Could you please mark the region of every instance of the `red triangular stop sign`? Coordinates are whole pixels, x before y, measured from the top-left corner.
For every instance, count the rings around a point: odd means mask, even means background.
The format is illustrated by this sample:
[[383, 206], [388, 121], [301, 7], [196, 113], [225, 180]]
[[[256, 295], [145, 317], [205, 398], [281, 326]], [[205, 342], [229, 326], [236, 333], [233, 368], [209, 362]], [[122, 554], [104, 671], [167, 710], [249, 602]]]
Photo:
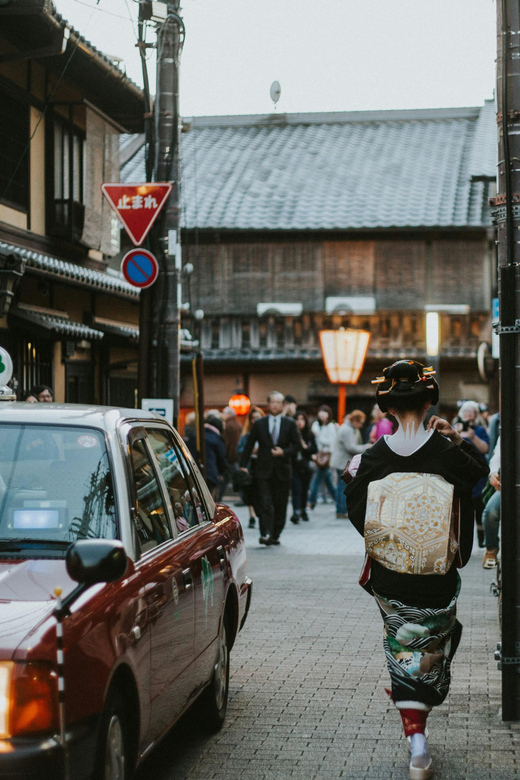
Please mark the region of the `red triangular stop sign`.
[[133, 243], [138, 247], [144, 240], [172, 190], [172, 184], [165, 182], [157, 182], [155, 183], [104, 183], [101, 187], [103, 193], [118, 217]]

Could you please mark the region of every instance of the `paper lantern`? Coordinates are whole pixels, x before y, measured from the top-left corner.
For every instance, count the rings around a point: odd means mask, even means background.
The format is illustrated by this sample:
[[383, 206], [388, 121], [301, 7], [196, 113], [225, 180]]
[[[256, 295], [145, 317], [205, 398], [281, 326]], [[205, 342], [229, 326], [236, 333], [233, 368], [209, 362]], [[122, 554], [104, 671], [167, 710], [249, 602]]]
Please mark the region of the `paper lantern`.
[[235, 393], [229, 400], [228, 404], [235, 412], [238, 416], [242, 416], [246, 415], [249, 411], [251, 407], [251, 402], [249, 398], [245, 394], [241, 393]]
[[337, 330], [323, 330], [319, 332], [320, 345], [326, 372], [329, 380], [333, 384], [356, 384], [363, 369], [371, 335], [368, 331], [349, 329], [341, 329]]
[[346, 409], [346, 384], [356, 384], [363, 369], [371, 335], [369, 331], [342, 328], [338, 330], [325, 330], [319, 331], [320, 345], [325, 368], [330, 384], [339, 384], [338, 393], [338, 422], [342, 424]]

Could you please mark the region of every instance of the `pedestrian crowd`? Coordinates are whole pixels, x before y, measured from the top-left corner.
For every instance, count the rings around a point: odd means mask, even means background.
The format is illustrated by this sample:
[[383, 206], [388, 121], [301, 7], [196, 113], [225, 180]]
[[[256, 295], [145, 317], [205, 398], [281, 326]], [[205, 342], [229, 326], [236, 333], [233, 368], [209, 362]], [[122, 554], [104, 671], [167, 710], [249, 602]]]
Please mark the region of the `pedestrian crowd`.
[[[394, 416], [382, 410], [377, 403], [373, 406], [369, 420], [363, 411], [355, 408], [339, 423], [334, 420], [332, 409], [326, 404], [320, 406], [313, 421], [293, 396], [273, 391], [268, 396], [266, 413], [258, 406], [252, 405], [244, 421], [240, 422], [232, 407], [206, 410], [204, 418], [205, 460], [205, 478], [215, 499], [221, 501], [230, 488], [239, 495], [249, 512], [249, 528], [258, 528], [262, 545], [277, 545], [284, 527], [289, 499], [292, 505], [291, 522], [296, 525], [309, 521], [317, 504], [333, 502], [337, 519], [348, 519], [345, 485], [342, 478], [346, 465], [356, 456], [360, 456], [382, 438], [390, 436], [398, 430], [398, 424]], [[489, 570], [497, 565], [500, 512], [500, 463], [499, 414], [490, 416], [487, 406], [470, 400], [459, 401], [458, 413], [451, 421], [453, 428], [473, 449], [477, 458], [490, 463], [491, 473], [488, 479], [484, 476], [472, 487], [472, 502], [479, 546], [485, 548], [483, 567]], [[184, 437], [193, 455], [197, 457], [195, 415], [193, 411], [185, 420]]]

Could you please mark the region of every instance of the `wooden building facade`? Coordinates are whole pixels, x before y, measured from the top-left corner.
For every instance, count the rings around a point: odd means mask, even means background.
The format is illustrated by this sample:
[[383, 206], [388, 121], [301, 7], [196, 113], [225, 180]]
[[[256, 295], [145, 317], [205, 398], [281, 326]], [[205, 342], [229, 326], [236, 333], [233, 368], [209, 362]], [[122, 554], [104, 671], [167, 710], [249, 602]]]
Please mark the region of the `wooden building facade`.
[[[313, 412], [323, 401], [335, 405], [338, 390], [327, 381], [319, 349], [318, 331], [325, 327], [357, 327], [369, 329], [372, 336], [365, 369], [357, 386], [349, 388], [347, 407], [370, 408], [374, 396], [370, 380], [392, 361], [405, 357], [426, 361], [425, 311], [438, 310], [441, 322], [440, 373], [444, 409], [448, 414], [463, 397], [496, 405], [496, 362], [489, 358], [478, 363], [476, 355], [488, 353], [491, 340], [491, 307], [496, 288], [495, 235], [488, 204], [496, 189], [496, 113], [493, 100], [474, 108], [251, 116], [196, 117], [184, 120], [182, 140], [183, 177], [182, 182], [183, 262], [194, 269], [183, 292], [191, 308], [184, 321], [200, 342], [206, 367], [205, 405], [223, 407], [238, 386], [248, 392], [254, 404], [263, 404], [271, 388], [295, 395], [301, 405]], [[137, 182], [144, 177], [144, 147], [135, 139], [122, 147], [122, 179]], [[191, 381], [186, 374], [181, 401], [185, 409], [192, 408]]]
[[24, 0], [0, 8], [0, 301], [6, 284], [14, 288], [0, 314], [0, 341], [12, 354], [19, 396], [36, 384], [50, 384], [58, 401], [135, 405], [139, 303], [138, 291], [125, 282], [116, 265], [121, 243], [119, 225], [101, 195], [100, 184], [119, 179], [119, 135], [124, 132], [139, 132], [142, 128], [144, 105], [141, 91], [122, 71], [62, 18], [49, 0]]

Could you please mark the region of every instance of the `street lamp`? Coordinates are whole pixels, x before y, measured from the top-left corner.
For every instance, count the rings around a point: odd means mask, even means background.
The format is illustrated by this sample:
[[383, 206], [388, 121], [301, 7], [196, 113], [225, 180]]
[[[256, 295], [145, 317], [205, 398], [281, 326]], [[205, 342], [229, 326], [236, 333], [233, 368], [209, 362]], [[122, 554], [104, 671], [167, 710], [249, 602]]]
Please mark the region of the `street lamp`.
[[346, 410], [346, 384], [355, 385], [358, 381], [364, 365], [371, 335], [368, 331], [341, 328], [337, 330], [319, 330], [320, 346], [326, 372], [330, 383], [339, 385], [338, 390], [338, 423], [342, 423]]
[[[426, 354], [437, 376], [437, 381], [439, 381], [440, 367], [440, 359], [439, 355], [440, 351], [441, 336], [440, 327], [440, 313], [432, 307], [427, 306], [425, 315], [426, 319]], [[431, 414], [437, 414], [437, 406], [431, 408]]]
[[439, 356], [440, 338], [440, 316], [438, 311], [426, 311], [426, 356], [435, 358]]

